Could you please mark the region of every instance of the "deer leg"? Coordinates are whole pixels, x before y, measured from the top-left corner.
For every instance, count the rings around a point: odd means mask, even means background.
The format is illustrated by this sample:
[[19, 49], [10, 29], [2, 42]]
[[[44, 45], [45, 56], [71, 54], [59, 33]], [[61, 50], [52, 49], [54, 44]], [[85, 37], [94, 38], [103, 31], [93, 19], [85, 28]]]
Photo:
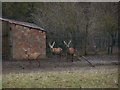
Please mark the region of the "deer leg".
[[72, 55], [72, 63], [73, 61], [73, 53]]
[[62, 54], [60, 52], [59, 57], [61, 61], [61, 58]]
[[36, 60], [38, 63], [38, 67], [40, 67], [40, 62], [38, 58], [40, 55], [38, 55], [36, 59]]
[[28, 55], [28, 56], [29, 65], [33, 64], [32, 63], [30, 59], [30, 55]]
[[32, 60], [28, 59], [29, 60], [29, 64], [31, 67], [32, 63]]
[[40, 62], [37, 58], [36, 60], [38, 64], [38, 67], [40, 67]]
[[54, 54], [54, 59], [57, 60], [58, 56], [57, 58], [57, 54]]
[[68, 55], [66, 53], [66, 58], [68, 62]]
[[59, 60], [59, 54], [57, 54], [55, 55], [57, 60]]
[[67, 61], [69, 61], [69, 54], [67, 54]]
[[53, 52], [52, 55], [52, 60], [54, 58], [55, 54]]
[[30, 65], [31, 63], [28, 55], [27, 59], [29, 63]]

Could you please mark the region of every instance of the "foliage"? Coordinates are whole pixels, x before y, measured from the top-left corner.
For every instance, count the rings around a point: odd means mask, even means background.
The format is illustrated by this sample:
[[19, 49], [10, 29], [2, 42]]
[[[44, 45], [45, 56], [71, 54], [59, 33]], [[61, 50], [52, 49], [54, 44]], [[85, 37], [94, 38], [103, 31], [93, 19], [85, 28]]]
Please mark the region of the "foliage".
[[[56, 2], [49, 2], [45, 3], [45, 2], [34, 3], [30, 2], [31, 3], [3, 3], [3, 17], [10, 18], [23, 21], [32, 22], [43, 28], [47, 30], [47, 42], [51, 42], [56, 41], [56, 47], [60, 46], [64, 48], [65, 48], [64, 44], [61, 42], [64, 40], [69, 41], [71, 38], [72, 42], [72, 46], [83, 52], [86, 45], [86, 50], [87, 48], [91, 48], [95, 49], [94, 46], [99, 48], [97, 49], [101, 50], [107, 48], [107, 43], [109, 42], [108, 37], [105, 36], [108, 34], [113, 35], [114, 32], [115, 34], [118, 28], [118, 21], [117, 23], [118, 15], [118, 11], [117, 6], [118, 4], [113, 2], [109, 3], [80, 3], [76, 2], [72, 3], [68, 2], [66, 3], [60, 2], [62, 3]], [[117, 37], [115, 37], [115, 41], [117, 41]], [[48, 49], [49, 48], [47, 44], [47, 51]], [[89, 34], [86, 34], [86, 30], [87, 32]], [[95, 50], [90, 49], [93, 51]], [[87, 31], [86, 29], [87, 26]], [[111, 40], [112, 42], [112, 37]], [[88, 22], [88, 26], [87, 24]]]
[[10, 2], [8, 3], [3, 3], [3, 7], [2, 10], [3, 8], [2, 12], [3, 10], [2, 14], [3, 12], [3, 17], [14, 19], [22, 21], [34, 22], [30, 20], [33, 18], [31, 16], [32, 11], [33, 13], [34, 8], [33, 7], [33, 3], [28, 3], [30, 2], [26, 3], [24, 1], [24, 3]]

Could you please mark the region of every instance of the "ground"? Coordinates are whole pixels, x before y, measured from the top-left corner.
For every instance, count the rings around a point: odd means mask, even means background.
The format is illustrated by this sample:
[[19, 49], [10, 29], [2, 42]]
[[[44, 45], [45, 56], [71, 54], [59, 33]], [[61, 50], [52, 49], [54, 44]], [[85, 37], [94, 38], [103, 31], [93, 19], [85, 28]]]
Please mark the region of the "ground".
[[95, 65], [95, 67], [90, 66], [85, 60], [80, 60], [82, 61], [76, 60], [73, 61], [75, 62], [67, 61], [66, 61], [65, 57], [64, 59], [62, 58], [61, 60], [54, 58], [41, 59], [41, 65], [42, 66], [38, 67], [37, 62], [33, 61], [31, 65], [26, 61], [4, 61], [3, 64], [3, 88], [21, 88], [19, 87], [26, 88], [68, 88], [117, 88], [118, 86], [118, 60], [116, 55], [110, 55], [112, 56], [104, 55], [97, 55], [95, 56], [86, 56], [86, 57], [91, 63]]

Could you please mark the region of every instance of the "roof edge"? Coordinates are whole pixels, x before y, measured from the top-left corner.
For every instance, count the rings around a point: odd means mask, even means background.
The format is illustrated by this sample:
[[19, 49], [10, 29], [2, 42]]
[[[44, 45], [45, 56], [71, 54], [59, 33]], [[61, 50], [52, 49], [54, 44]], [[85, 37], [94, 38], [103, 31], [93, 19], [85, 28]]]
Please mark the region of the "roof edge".
[[[4, 21], [14, 24], [27, 27], [30, 28], [35, 29], [46, 32], [47, 31], [37, 25], [36, 24], [25, 22], [23, 22], [15, 20], [8, 19], [2, 18], [0, 16], [0, 20], [3, 21]], [[29, 24], [36, 25], [35, 27], [30, 25], [27, 25]], [[27, 24], [23, 24], [26, 23], [27, 23]]]

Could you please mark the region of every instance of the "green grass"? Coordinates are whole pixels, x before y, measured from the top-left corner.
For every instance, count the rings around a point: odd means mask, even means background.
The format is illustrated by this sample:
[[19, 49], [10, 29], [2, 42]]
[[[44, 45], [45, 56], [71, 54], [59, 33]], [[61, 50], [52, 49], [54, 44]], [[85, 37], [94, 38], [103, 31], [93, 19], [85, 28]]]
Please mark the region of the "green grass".
[[2, 75], [0, 73], [0, 89], [2, 89]]
[[2, 80], [0, 80], [0, 89], [2, 89]]
[[47, 72], [42, 72], [20, 73], [14, 74], [16, 73], [11, 73], [3, 75], [3, 88], [35, 88], [116, 88], [117, 86], [115, 81], [117, 81], [117, 75], [118, 75], [116, 67], [111, 69], [103, 69], [95, 70], [89, 69], [91, 70], [87, 70], [79, 71], [81, 70], [69, 71], [54, 71], [50, 72], [46, 71]]

